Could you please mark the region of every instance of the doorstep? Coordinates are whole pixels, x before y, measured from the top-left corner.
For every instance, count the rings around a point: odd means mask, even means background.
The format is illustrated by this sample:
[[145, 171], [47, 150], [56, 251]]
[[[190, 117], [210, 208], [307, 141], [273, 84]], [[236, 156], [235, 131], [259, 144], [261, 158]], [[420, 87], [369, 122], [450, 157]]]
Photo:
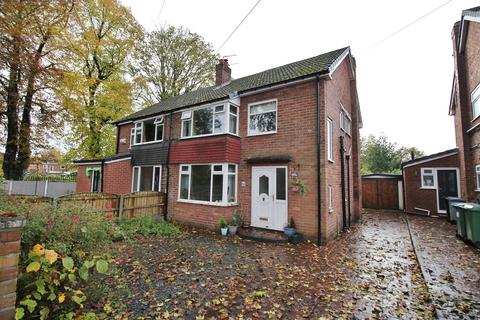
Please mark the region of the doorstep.
[[289, 240], [287, 236], [281, 231], [270, 230], [261, 228], [253, 227], [243, 227], [238, 229], [237, 235], [242, 238], [245, 239], [268, 243], [287, 243]]

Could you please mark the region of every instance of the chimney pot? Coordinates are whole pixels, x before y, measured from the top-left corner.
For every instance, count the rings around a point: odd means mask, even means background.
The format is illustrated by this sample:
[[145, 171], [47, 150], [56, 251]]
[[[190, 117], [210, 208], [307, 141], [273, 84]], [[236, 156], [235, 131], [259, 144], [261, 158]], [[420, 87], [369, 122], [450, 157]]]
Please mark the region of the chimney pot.
[[219, 61], [217, 65], [216, 66], [216, 85], [219, 86], [224, 84], [230, 81], [231, 79], [231, 70], [228, 63], [228, 59], [219, 59]]

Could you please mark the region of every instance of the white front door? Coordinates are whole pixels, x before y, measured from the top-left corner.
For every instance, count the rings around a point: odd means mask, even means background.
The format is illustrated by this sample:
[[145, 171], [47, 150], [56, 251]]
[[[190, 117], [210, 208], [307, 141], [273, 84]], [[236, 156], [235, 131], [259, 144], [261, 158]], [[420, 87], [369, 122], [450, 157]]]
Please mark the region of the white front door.
[[276, 230], [282, 230], [287, 223], [288, 219], [287, 210], [288, 206], [287, 203], [287, 167], [252, 167], [252, 198], [251, 222], [251, 226]]

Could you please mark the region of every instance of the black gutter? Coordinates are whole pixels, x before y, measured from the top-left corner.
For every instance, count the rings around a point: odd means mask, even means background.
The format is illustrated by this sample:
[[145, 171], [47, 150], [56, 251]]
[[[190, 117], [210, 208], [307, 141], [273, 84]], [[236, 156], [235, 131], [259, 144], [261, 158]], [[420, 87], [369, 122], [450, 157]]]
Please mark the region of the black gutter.
[[116, 154], [118, 154], [119, 148], [119, 139], [120, 141], [119, 135], [120, 129], [117, 123], [116, 125], [117, 130], [116, 139]]
[[341, 163], [340, 161], [341, 167], [341, 186], [342, 206], [343, 227], [344, 231], [346, 228], [347, 217], [346, 216], [346, 208], [345, 181], [345, 162], [344, 164], [345, 159], [344, 138], [343, 136], [340, 136], [340, 155]]
[[104, 164], [105, 160], [103, 158], [101, 161], [101, 179], [100, 183], [101, 187], [100, 188], [101, 192], [104, 192]]
[[348, 226], [350, 229], [351, 225], [351, 206], [350, 187], [350, 155], [346, 155], [347, 169], [347, 189], [348, 193], [347, 194], [348, 212]]
[[164, 214], [163, 217], [166, 222], [168, 218], [168, 209], [169, 189], [169, 173], [170, 161], [169, 157], [171, 145], [172, 135], [173, 111], [171, 111], [169, 115], [169, 130], [168, 143], [166, 165], [166, 171], [167, 177], [166, 181], [165, 198]]
[[321, 174], [320, 175], [321, 167], [321, 129], [324, 126], [321, 126], [320, 111], [320, 77], [318, 74], [316, 77], [316, 108], [317, 108], [316, 112], [317, 132], [317, 150], [316, 154], [317, 160], [316, 158], [317, 166], [317, 208], [318, 212], [317, 223], [318, 232], [317, 239], [317, 244], [320, 245], [321, 243], [321, 223], [322, 213], [321, 198], [322, 200], [321, 193], [321, 180], [320, 182]]

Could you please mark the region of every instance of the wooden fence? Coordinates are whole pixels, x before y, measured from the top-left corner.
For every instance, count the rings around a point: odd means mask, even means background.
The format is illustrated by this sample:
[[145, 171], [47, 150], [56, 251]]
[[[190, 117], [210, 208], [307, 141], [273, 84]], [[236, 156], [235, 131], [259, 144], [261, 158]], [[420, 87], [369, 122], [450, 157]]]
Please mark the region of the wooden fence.
[[110, 216], [117, 217], [121, 219], [125, 217], [148, 216], [160, 215], [164, 214], [165, 196], [162, 192], [138, 192], [122, 195], [95, 192], [87, 193], [75, 193], [57, 198], [57, 203], [60, 208], [73, 207], [82, 207], [90, 209], [95, 209]]

